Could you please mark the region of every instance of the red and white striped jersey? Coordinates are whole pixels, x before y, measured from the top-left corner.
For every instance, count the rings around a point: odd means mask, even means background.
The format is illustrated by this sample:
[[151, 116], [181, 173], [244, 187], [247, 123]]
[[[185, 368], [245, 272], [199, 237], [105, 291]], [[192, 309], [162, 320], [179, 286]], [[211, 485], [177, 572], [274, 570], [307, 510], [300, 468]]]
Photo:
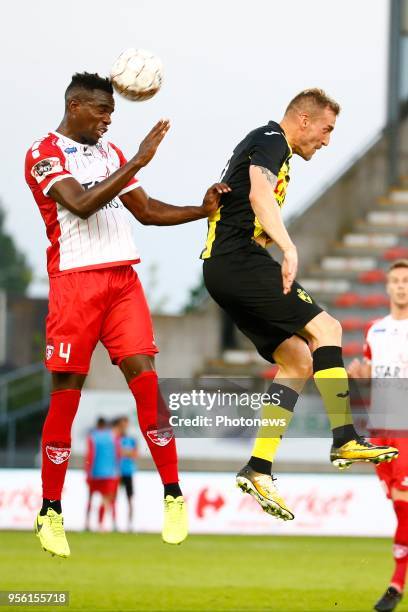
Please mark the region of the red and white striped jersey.
[[371, 398], [369, 416], [369, 429], [379, 431], [408, 431], [407, 397], [408, 393], [408, 319], [397, 320], [388, 315], [373, 323], [368, 330], [365, 343], [364, 355], [371, 365]]
[[390, 314], [382, 318], [377, 320], [368, 328], [364, 350], [364, 356], [371, 364], [373, 378], [408, 378], [408, 319], [397, 320], [392, 318]]
[[105, 179], [127, 161], [118, 147], [102, 139], [94, 146], [81, 144], [56, 132], [35, 141], [27, 153], [25, 164], [25, 178], [39, 208], [46, 226], [46, 232], [51, 244], [47, 251], [47, 266], [49, 275], [54, 276], [77, 270], [85, 270], [137, 263], [140, 259], [132, 235], [128, 213], [118, 197], [140, 185], [133, 177], [117, 196], [87, 219], [82, 219], [52, 199], [47, 193], [55, 183], [68, 177], [74, 177], [86, 190]]

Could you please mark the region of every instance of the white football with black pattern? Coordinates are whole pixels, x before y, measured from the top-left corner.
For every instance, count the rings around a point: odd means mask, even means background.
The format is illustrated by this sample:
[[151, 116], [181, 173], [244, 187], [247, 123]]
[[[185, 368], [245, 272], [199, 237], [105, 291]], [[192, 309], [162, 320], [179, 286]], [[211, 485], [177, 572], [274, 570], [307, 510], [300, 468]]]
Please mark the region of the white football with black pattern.
[[137, 49], [131, 48], [122, 52], [113, 65], [111, 69], [110, 76], [113, 87], [121, 96], [133, 101], [143, 101], [153, 97], [159, 90], [162, 84], [163, 72], [163, 67], [160, 59], [149, 51], [142, 49]]

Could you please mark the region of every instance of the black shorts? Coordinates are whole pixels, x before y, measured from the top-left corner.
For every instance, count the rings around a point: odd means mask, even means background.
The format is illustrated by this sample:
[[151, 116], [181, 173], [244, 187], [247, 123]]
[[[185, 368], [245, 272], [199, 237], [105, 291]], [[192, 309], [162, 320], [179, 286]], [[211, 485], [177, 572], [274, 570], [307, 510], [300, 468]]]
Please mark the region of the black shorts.
[[126, 494], [128, 498], [132, 497], [134, 492], [133, 487], [133, 480], [132, 476], [121, 476], [120, 482], [125, 488]]
[[283, 295], [281, 265], [270, 256], [267, 250], [254, 243], [246, 249], [241, 249], [225, 255], [214, 256], [205, 260], [203, 265], [204, 281], [209, 294], [228, 314], [242, 332], [252, 341], [260, 355], [273, 364], [272, 354], [282, 342], [294, 335], [322, 311], [321, 307], [309, 296], [299, 284], [295, 281], [289, 294]]

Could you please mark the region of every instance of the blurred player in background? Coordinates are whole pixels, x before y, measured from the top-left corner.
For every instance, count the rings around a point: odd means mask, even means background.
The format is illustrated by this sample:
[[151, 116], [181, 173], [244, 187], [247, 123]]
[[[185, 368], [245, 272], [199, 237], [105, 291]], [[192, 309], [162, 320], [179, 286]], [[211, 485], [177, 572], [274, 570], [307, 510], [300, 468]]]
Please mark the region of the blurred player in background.
[[101, 532], [104, 527], [104, 517], [110, 514], [112, 519], [112, 524], [113, 530], [117, 530], [116, 518], [115, 501], [120, 478], [120, 468], [121, 452], [119, 440], [114, 430], [103, 417], [99, 417], [96, 427], [90, 434], [87, 440], [86, 469], [89, 492], [85, 524], [85, 529], [89, 530], [90, 526], [90, 516], [93, 493], [99, 492], [102, 498], [98, 511], [98, 527]]
[[221, 193], [228, 191], [228, 186], [217, 184], [208, 189], [201, 206], [173, 206], [147, 196], [134, 175], [151, 160], [169, 128], [168, 120], [160, 120], [139, 146], [138, 152], [128, 162], [118, 147], [104, 139], [115, 107], [111, 81], [96, 74], [74, 74], [65, 94], [65, 114], [58, 128], [32, 144], [26, 155], [25, 178], [43, 217], [51, 245], [47, 251], [50, 294], [46, 331], [46, 366], [52, 373], [52, 390], [49, 411], [43, 427], [42, 450], [43, 505], [35, 521], [35, 529], [43, 549], [66, 558], [70, 553], [63, 526], [61, 496], [71, 445], [71, 427], [79, 404], [82, 387], [89, 369], [91, 356], [99, 339], [104, 344], [113, 363], [119, 366], [136, 401], [139, 423], [164, 486], [164, 510], [163, 541], [177, 545], [187, 537], [187, 513], [179, 482], [175, 441], [160, 394], [154, 360], [157, 349], [154, 339], [150, 314], [140, 282], [132, 266], [140, 260], [133, 240], [127, 210], [141, 223], [147, 225], [173, 225], [205, 218], [217, 209]]
[[[278, 364], [279, 370], [268, 392], [271, 397], [278, 398], [278, 403], [264, 406], [263, 418], [283, 419], [286, 426], [260, 429], [249, 462], [237, 475], [237, 485], [254, 496], [266, 512], [288, 521], [295, 518], [278, 492], [271, 472], [273, 460], [280, 442], [292, 417], [295, 405], [306, 381], [312, 373], [329, 417], [333, 438], [330, 459], [337, 467], [344, 467], [356, 461], [380, 461], [397, 455], [397, 450], [388, 446], [377, 446], [369, 443], [355, 431], [350, 408], [348, 379], [342, 356], [341, 324], [322, 309], [295, 280], [298, 264], [297, 250], [284, 225], [281, 214], [289, 181], [290, 159], [295, 154], [309, 161], [320, 148], [328, 146], [341, 107], [320, 89], [310, 89], [300, 93], [290, 102], [280, 123], [272, 121], [252, 131], [238, 144], [221, 177], [233, 190], [222, 196], [220, 206], [210, 217], [206, 244], [202, 253], [204, 280], [209, 293], [253, 343], [263, 358]], [[266, 248], [274, 242], [283, 254], [282, 266], [271, 257]], [[317, 234], [309, 239], [318, 239]]]
[[408, 376], [408, 260], [400, 260], [393, 263], [388, 270], [386, 288], [390, 301], [390, 314], [376, 321], [369, 327], [366, 338], [363, 363], [355, 358], [348, 367], [348, 374], [356, 378], [371, 379], [370, 426], [373, 436], [371, 440], [374, 444], [395, 446], [399, 451], [399, 457], [390, 463], [376, 466], [376, 471], [388, 497], [393, 505], [397, 521], [397, 526], [394, 537], [393, 555], [395, 564], [394, 571], [386, 591], [374, 607], [378, 611], [392, 611], [402, 598], [405, 584], [408, 564], [408, 416], [407, 408]]
[[114, 425], [114, 429], [118, 439], [120, 455], [119, 472], [119, 485], [124, 487], [126, 495], [128, 507], [128, 531], [132, 531], [133, 527], [133, 519], [134, 509], [133, 505], [134, 491], [134, 487], [133, 476], [136, 470], [136, 460], [138, 455], [136, 438], [132, 436], [128, 433], [129, 423], [129, 418], [124, 416], [115, 420]]

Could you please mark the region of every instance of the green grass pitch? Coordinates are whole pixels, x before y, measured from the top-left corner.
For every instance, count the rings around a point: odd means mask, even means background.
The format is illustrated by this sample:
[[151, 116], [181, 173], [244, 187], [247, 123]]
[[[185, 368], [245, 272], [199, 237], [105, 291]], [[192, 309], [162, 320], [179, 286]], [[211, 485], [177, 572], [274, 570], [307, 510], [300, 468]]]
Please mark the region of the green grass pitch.
[[[392, 567], [391, 541], [382, 539], [309, 537], [192, 536], [181, 546], [171, 547], [162, 543], [159, 535], [69, 533], [72, 556], [67, 560], [52, 558], [41, 550], [38, 539], [29, 532], [0, 532], [0, 590], [70, 590], [70, 607], [37, 607], [18, 606], [17, 610], [118, 611], [215, 611], [285, 611], [289, 612], [368, 611], [386, 587]], [[408, 610], [403, 601], [398, 610]]]

